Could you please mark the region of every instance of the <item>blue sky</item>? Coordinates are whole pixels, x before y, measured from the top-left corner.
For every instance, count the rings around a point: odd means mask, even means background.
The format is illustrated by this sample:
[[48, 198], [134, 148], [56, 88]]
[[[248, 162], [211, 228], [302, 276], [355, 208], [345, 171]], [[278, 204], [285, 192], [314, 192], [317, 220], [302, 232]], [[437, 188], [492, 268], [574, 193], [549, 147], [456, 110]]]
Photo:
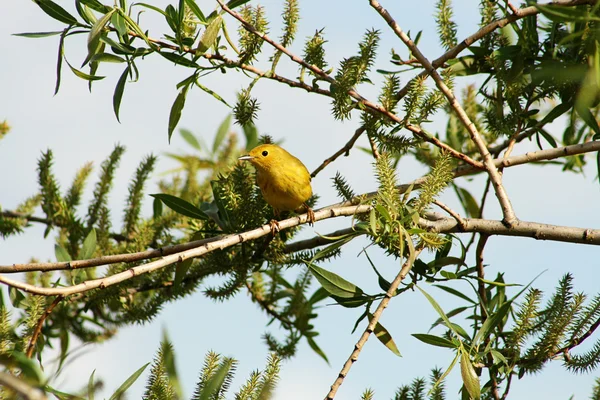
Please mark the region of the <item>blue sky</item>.
[[[60, 94], [53, 96], [58, 38], [28, 39], [11, 36], [15, 32], [61, 30], [61, 24], [48, 18], [33, 2], [0, 2], [0, 50], [0, 120], [7, 117], [14, 130], [0, 142], [0, 205], [9, 210], [37, 189], [35, 163], [43, 150], [52, 149], [55, 155], [54, 171], [65, 189], [78, 167], [91, 160], [97, 168], [117, 142], [127, 147], [109, 204], [118, 218], [126, 195], [127, 185], [141, 158], [150, 153], [190, 151], [176, 133], [170, 145], [167, 141], [168, 112], [177, 93], [174, 85], [186, 76], [185, 68], [172, 66], [156, 56], [141, 62], [141, 80], [127, 86], [121, 108], [121, 124], [115, 120], [112, 109], [112, 93], [123, 66], [103, 64], [99, 73], [108, 77], [88, 92], [87, 83], [64, 69]], [[93, 347], [70, 365], [55, 386], [64, 389], [82, 387], [93, 370], [105, 381], [106, 395], [143, 364], [152, 360], [165, 328], [175, 346], [178, 367], [186, 395], [191, 395], [206, 352], [210, 349], [240, 360], [233, 388], [237, 388], [253, 369], [262, 368], [268, 353], [260, 338], [265, 331], [268, 318], [242, 293], [226, 303], [214, 303], [198, 293], [168, 306], [149, 324], [122, 329], [113, 341]], [[428, 376], [431, 366], [446, 367], [452, 359], [452, 352], [422, 344], [409, 334], [426, 332], [437, 316], [421, 294], [415, 291], [394, 299], [380, 320], [393, 336], [404, 357], [397, 358], [372, 337], [338, 393], [338, 399], [356, 399], [367, 386], [375, 389], [377, 399], [390, 398], [397, 387], [419, 376]], [[338, 123], [329, 114], [329, 99], [262, 80], [254, 93], [262, 102], [257, 124], [260, 132], [272, 135], [312, 170], [344, 144], [358, 126], [359, 119]], [[597, 209], [600, 199], [595, 169], [587, 168], [585, 176], [559, 172], [559, 168], [526, 166], [508, 169], [504, 175], [505, 185], [520, 220], [596, 228], [600, 226]], [[485, 251], [488, 278], [504, 271], [507, 282], [526, 283], [545, 270], [535, 285], [549, 292], [563, 274], [573, 272], [577, 289], [594, 295], [598, 289], [599, 249], [590, 246], [540, 242], [528, 239], [492, 237]], [[361, 333], [349, 334], [355, 321], [362, 311], [331, 305], [320, 310], [316, 324], [319, 344], [327, 354], [332, 365], [327, 365], [303, 343], [296, 358], [284, 363], [276, 399], [308, 399], [323, 398]], [[407, 57], [405, 48], [366, 2], [334, 1], [324, 2], [302, 1], [300, 30], [292, 50], [300, 55], [305, 38], [324, 26], [328, 42], [326, 47], [329, 64], [336, 67], [340, 59], [355, 54], [357, 41], [369, 27], [383, 30], [377, 67], [387, 69], [390, 48]], [[513, 383], [512, 398], [588, 398], [594, 375], [570, 375], [555, 361], [540, 374]], [[314, 181], [314, 191], [320, 195], [320, 206], [337, 201], [329, 180], [340, 170], [358, 193], [376, 189], [369, 156], [357, 150], [324, 170]], [[442, 54], [435, 32], [433, 0], [415, 2], [382, 2], [405, 31], [423, 31], [420, 48], [431, 60]], [[190, 93], [179, 126], [191, 130], [209, 143], [229, 109], [197, 89]], [[33, 227], [25, 234], [0, 242], [0, 263], [27, 262], [30, 257], [53, 261], [53, 239], [43, 240], [43, 227]], [[325, 266], [373, 293], [379, 289], [364, 256], [356, 257], [366, 242], [359, 240], [349, 245], [342, 257]], [[233, 104], [236, 92], [250, 82], [242, 74], [230, 72], [225, 75], [215, 74], [203, 82]], [[475, 1], [460, 1], [456, 13], [460, 39], [475, 32], [479, 18]], [[65, 50], [72, 65], [79, 65], [85, 56], [85, 36], [68, 41]], [[398, 174], [402, 183], [421, 176], [426, 170], [408, 158], [400, 163]], [[281, 1], [264, 1], [271, 22], [271, 37], [279, 36]], [[349, 219], [321, 222], [303, 232], [303, 238], [349, 225]], [[383, 274], [394, 277], [399, 264], [374, 250], [370, 254]], [[142, 17], [152, 36], [159, 37], [168, 27], [159, 19], [146, 12]], [[461, 304], [437, 289], [423, 285], [447, 311]], [[461, 385], [458, 368], [446, 380], [450, 399]], [[294, 78], [297, 73], [297, 66], [282, 57], [279, 73]], [[485, 183], [482, 177], [458, 180], [476, 194]], [[145, 374], [130, 391], [130, 398], [138, 398], [144, 389]], [[486, 207], [487, 218], [498, 218], [501, 212], [492, 200]], [[162, 156], [153, 179], [173, 166]], [[364, 86], [359, 91], [370, 99], [377, 95], [377, 86]], [[450, 191], [441, 197], [444, 202], [459, 209]], [[205, 13], [213, 8], [213, 2], [198, 1]], [[527, 144], [514, 150], [516, 155], [534, 148]], [[151, 213], [151, 200], [145, 200], [146, 216]], [[87, 199], [91, 197], [92, 183], [86, 190]], [[73, 2], [61, 1], [69, 10]], [[156, 187], [149, 186], [148, 193], [156, 192]], [[266, 47], [265, 59], [273, 52]], [[164, 0], [152, 4], [167, 5]], [[433, 132], [440, 125], [429, 126]]]

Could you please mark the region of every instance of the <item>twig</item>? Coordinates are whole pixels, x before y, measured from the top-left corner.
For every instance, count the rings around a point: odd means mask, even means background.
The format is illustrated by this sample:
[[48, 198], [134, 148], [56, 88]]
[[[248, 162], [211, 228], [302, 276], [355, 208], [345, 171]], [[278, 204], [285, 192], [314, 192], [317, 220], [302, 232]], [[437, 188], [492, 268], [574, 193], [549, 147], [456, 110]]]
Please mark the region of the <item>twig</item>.
[[397, 289], [404, 278], [410, 271], [415, 260], [423, 249], [418, 247], [415, 251], [414, 256], [408, 259], [403, 265], [400, 271], [396, 277], [392, 282], [384, 297], [382, 299], [372, 316], [367, 327], [356, 344], [350, 356], [344, 364], [338, 376], [332, 385], [330, 390], [325, 399], [330, 400], [334, 399], [337, 392], [351, 368], [354, 362], [356, 362], [361, 351], [364, 345], [368, 340], [370, 335], [374, 330], [383, 312], [388, 305], [390, 300], [396, 293]]
[[[481, 234], [476, 249], [476, 263], [478, 282], [478, 291], [480, 299], [481, 324], [483, 325], [488, 316], [488, 311], [487, 307], [488, 303], [488, 299], [484, 281], [485, 277], [483, 253], [486, 244], [489, 237], [487, 234]], [[488, 368], [489, 375], [491, 383], [491, 393], [495, 400], [500, 400], [500, 396], [496, 374], [492, 370], [492, 368]], [[487, 360], [490, 366], [493, 365], [494, 360], [492, 354], [489, 352]], [[489, 336], [484, 338], [484, 342], [486, 349], [489, 344], [490, 340]]]
[[515, 14], [517, 13], [519, 9], [512, 4], [509, 0], [506, 0], [507, 7], [510, 9], [513, 14]]
[[43, 326], [43, 323], [52, 312], [53, 310], [63, 298], [63, 297], [59, 295], [55, 299], [39, 319], [35, 329], [26, 349], [26, 356], [31, 359], [36, 343]]
[[437, 206], [441, 208], [453, 217], [457, 222], [459, 227], [461, 228], [464, 226], [464, 222], [462, 217], [455, 211], [453, 210], [445, 204], [438, 200], [434, 200], [433, 203], [437, 205]]
[[442, 78], [426, 57], [421, 52], [412, 40], [408, 37], [391, 16], [387, 10], [385, 10], [377, 0], [369, 0], [371, 6], [375, 9], [410, 50], [414, 57], [418, 59], [429, 73], [434, 80], [438, 88], [446, 97], [450, 105], [469, 133], [471, 139], [477, 147], [482, 157], [484, 165], [490, 177], [499, 202], [501, 206], [505, 223], [510, 227], [517, 219], [502, 182], [501, 175], [496, 167], [484, 141], [477, 129], [468, 116], [452, 92], [444, 82]]
[[339, 150], [330, 157], [323, 161], [323, 163], [312, 172], [311, 175], [313, 178], [329, 164], [334, 161], [340, 156], [344, 153], [347, 157], [350, 151], [359, 137], [365, 132], [365, 126], [363, 125], [356, 130], [354, 134], [346, 144]]
[[0, 371], [0, 386], [3, 386], [21, 395], [28, 400], [47, 400], [47, 398], [43, 392], [43, 391], [36, 387], [32, 386], [26, 382], [8, 373]]
[[371, 136], [368, 137], [373, 157], [377, 160], [381, 157], [380, 156], [378, 149], [377, 150], [377, 145], [373, 137]]
[[[198, 247], [176, 253], [148, 263], [134, 267], [120, 273], [101, 278], [85, 281], [76, 285], [57, 288], [44, 288], [10, 279], [0, 275], [0, 282], [5, 284], [30, 293], [47, 296], [59, 295], [64, 296], [86, 292], [93, 289], [102, 289], [128, 280], [139, 275], [149, 273], [175, 263], [200, 256], [219, 249], [224, 249], [243, 242], [256, 239], [263, 236], [271, 234], [271, 224], [266, 224], [258, 228], [242, 233], [224, 236]], [[347, 216], [367, 212], [371, 206], [363, 205], [358, 206], [342, 207], [318, 210], [314, 214], [315, 221], [341, 216]], [[301, 215], [281, 221], [277, 224], [283, 230], [308, 222], [308, 214]]]

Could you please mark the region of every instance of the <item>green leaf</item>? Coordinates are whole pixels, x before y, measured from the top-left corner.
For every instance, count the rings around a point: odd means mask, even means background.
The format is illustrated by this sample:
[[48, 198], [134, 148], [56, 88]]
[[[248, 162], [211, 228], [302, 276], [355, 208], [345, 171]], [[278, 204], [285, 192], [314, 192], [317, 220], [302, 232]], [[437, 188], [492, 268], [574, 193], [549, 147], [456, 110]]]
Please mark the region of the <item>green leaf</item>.
[[60, 34], [64, 32], [62, 31], [49, 31], [47, 32], [34, 32], [22, 33], [12, 34], [12, 36], [24, 37], [29, 38], [39, 38], [44, 37], [55, 36]]
[[80, 255], [79, 260], [83, 260], [92, 258], [97, 246], [97, 241], [96, 232], [94, 228], [92, 228], [83, 243], [82, 247], [80, 251]]
[[93, 370], [93, 371], [89, 378], [88, 383], [88, 389], [87, 393], [88, 397], [89, 400], [94, 400], [94, 396], [95, 390], [94, 380], [95, 370]]
[[57, 262], [68, 262], [72, 261], [72, 259], [67, 250], [63, 247], [57, 244], [55, 244], [55, 256], [57, 260]]
[[470, 395], [471, 399], [478, 400], [481, 396], [480, 390], [480, 385], [479, 378], [475, 370], [467, 352], [462, 350], [460, 363], [462, 380], [465, 387]]
[[81, 3], [100, 13], [104, 14], [109, 11], [111, 7], [106, 6], [101, 3], [97, 0], [79, 0], [77, 1]]
[[212, 90], [203, 85], [196, 80], [195, 79], [195, 83], [200, 89], [209, 94], [224, 104], [228, 107], [231, 108], [231, 106], [218, 94]]
[[146, 363], [146, 364], [136, 371], [117, 389], [111, 396], [109, 400], [116, 400], [121, 398], [121, 397], [129, 388], [139, 377], [150, 363]]
[[309, 269], [319, 282], [324, 289], [330, 294], [345, 299], [350, 299], [362, 296], [364, 293], [360, 288], [336, 274], [310, 263], [306, 263]]
[[[378, 340], [397, 356], [401, 357], [401, 354], [398, 349], [393, 339], [390, 334], [384, 326], [377, 322], [374, 331], [374, 333]], [[369, 314], [369, 319], [373, 319], [373, 315]]]
[[25, 298], [24, 294], [18, 289], [10, 285], [9, 290], [9, 300], [10, 300], [13, 307], [18, 308], [22, 302]]
[[542, 126], [553, 121], [569, 110], [573, 105], [569, 103], [561, 103], [552, 109], [537, 125]]
[[205, 53], [209, 49], [213, 46], [221, 29], [222, 23], [222, 18], [219, 14], [217, 17], [212, 20], [206, 28], [200, 39], [198, 47], [196, 51], [196, 56], [201, 55]]
[[101, 41], [100, 40], [104, 29], [110, 20], [112, 15], [115, 11], [115, 9], [112, 9], [96, 22], [90, 31], [88, 37], [87, 45], [88, 51], [86, 58], [83, 63], [82, 66], [86, 65], [94, 55], [98, 53], [100, 46]]
[[450, 321], [446, 314], [440, 306], [435, 300], [435, 299], [417, 285], [415, 285], [420, 292], [424, 295], [436, 311], [445, 323], [447, 327], [451, 330], [457, 335], [459, 335], [457, 331], [453, 328], [453, 324]]
[[172, 134], [180, 119], [182, 110], [184, 108], [186, 97], [189, 88], [186, 84], [181, 90], [177, 96], [171, 108], [169, 117], [168, 130], [168, 140], [170, 144]]
[[175, 276], [173, 286], [176, 290], [180, 285], [187, 272], [191, 266], [193, 261], [194, 260], [190, 258], [183, 261], [177, 264], [176, 267]]
[[454, 348], [460, 347], [453, 342], [445, 338], [433, 335], [427, 334], [412, 334], [412, 336], [421, 341], [428, 344], [439, 347]]
[[309, 262], [312, 263], [316, 261], [325, 257], [334, 252], [344, 245], [349, 242], [356, 237], [356, 234], [347, 235], [343, 238], [318, 251]]
[[329, 364], [329, 361], [326, 355], [323, 351], [316, 343], [312, 337], [305, 336], [308, 343], [312, 350], [320, 356]]
[[577, 113], [586, 124], [589, 127], [593, 130], [596, 135], [600, 135], [600, 126], [588, 107], [584, 105], [576, 104], [575, 109]]
[[199, 151], [201, 151], [201, 147], [199, 142], [192, 132], [186, 129], [180, 129], [180, 134], [187, 143], [195, 149]]
[[128, 65], [121, 75], [117, 83], [113, 96], [113, 108], [117, 121], [120, 122], [120, 115], [119, 117], [120, 107], [128, 74], [130, 73], [130, 66]]
[[213, 143], [212, 150], [213, 154], [216, 152], [228, 133], [230, 128], [232, 115], [230, 113], [223, 121], [220, 125], [218, 129], [215, 137]]
[[176, 53], [170, 52], [162, 52], [162, 51], [158, 53], [168, 60], [171, 61], [176, 64], [192, 68], [200, 68], [200, 66], [195, 62], [183, 56]]
[[90, 62], [100, 62], [119, 63], [123, 63], [127, 61], [123, 58], [114, 54], [108, 53], [99, 53], [95, 55], [90, 59]]
[[540, 128], [538, 131], [546, 140], [553, 148], [556, 148], [557, 147], [557, 143], [550, 133], [545, 130]]
[[114, 26], [118, 33], [121, 38], [122, 38], [126, 37], [128, 33], [127, 30], [127, 24], [125, 20], [121, 14], [120, 13], [116, 13], [112, 15], [111, 20], [112, 25]]
[[245, 145], [246, 150], [250, 150], [255, 147], [258, 143], [258, 131], [255, 125], [251, 123], [243, 125], [243, 132], [245, 136], [246, 140], [246, 147]]
[[72, 71], [75, 75], [85, 80], [89, 81], [93, 81], [100, 80], [105, 78], [104, 76], [100, 76], [90, 75], [76, 69], [65, 59], [65, 60]]
[[228, 2], [227, 5], [230, 9], [234, 9], [240, 6], [245, 4], [251, 0], [232, 0]]
[[59, 21], [69, 25], [78, 25], [76, 18], [69, 13], [63, 8], [57, 4], [50, 0], [34, 0], [39, 7], [47, 14], [53, 18]]
[[194, 14], [202, 24], [206, 24], [206, 18], [199, 7], [196, 3], [195, 0], [185, 0], [185, 2], [192, 11]]
[[58, 93], [60, 87], [61, 79], [61, 75], [62, 65], [64, 50], [64, 42], [66, 35], [68, 32], [68, 28], [63, 31], [60, 37], [58, 51], [56, 71], [56, 81], [54, 95]]
[[481, 212], [478, 204], [474, 197], [470, 193], [469, 191], [456, 185], [454, 185], [459, 195], [460, 200], [463, 207], [469, 217], [474, 218], [480, 218]]
[[137, 2], [139, 3], [135, 3], [135, 5], [144, 7], [150, 9], [159, 13], [166, 17], [167, 17], [167, 14], [161, 9], [155, 6], [145, 3]]
[[156, 219], [161, 217], [162, 216], [163, 208], [162, 206], [163, 204], [161, 200], [157, 198], [155, 198], [153, 202], [153, 218]]
[[512, 305], [512, 301], [508, 301], [501, 305], [497, 312], [488, 317], [482, 325], [475, 337], [473, 341], [473, 345], [477, 346], [485, 340], [491, 333], [501, 322], [511, 309]]
[[[450, 311], [446, 314], [448, 318], [450, 318], [461, 313], [466, 310], [472, 308], [470, 307], [459, 307]], [[443, 318], [438, 318], [431, 326], [429, 329], [430, 330], [437, 326], [438, 325], [443, 322]]]
[[208, 216], [201, 210], [185, 200], [172, 195], [159, 193], [160, 194], [151, 194], [151, 196], [160, 200], [168, 207], [179, 214], [195, 219], [203, 220], [207, 220]]

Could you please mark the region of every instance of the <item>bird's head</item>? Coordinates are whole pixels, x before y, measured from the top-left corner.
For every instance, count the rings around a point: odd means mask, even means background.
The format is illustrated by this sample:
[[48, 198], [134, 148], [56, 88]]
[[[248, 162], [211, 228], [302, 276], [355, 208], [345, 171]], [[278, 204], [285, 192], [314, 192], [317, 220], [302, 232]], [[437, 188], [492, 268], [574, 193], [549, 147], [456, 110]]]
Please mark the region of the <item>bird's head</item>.
[[288, 154], [285, 150], [278, 146], [273, 144], [263, 144], [254, 148], [247, 154], [239, 158], [239, 160], [249, 161], [254, 166], [259, 169], [266, 170], [273, 168], [277, 164]]

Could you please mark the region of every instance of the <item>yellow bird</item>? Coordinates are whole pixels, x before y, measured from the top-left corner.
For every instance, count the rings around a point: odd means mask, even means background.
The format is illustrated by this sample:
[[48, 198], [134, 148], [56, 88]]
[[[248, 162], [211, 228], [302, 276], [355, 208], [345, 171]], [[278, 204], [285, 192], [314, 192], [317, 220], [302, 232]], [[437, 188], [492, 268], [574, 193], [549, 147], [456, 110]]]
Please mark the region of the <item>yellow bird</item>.
[[[309, 223], [313, 224], [315, 220], [314, 212], [305, 202], [312, 196], [311, 177], [305, 165], [297, 158], [279, 146], [272, 144], [264, 144], [256, 147], [238, 160], [247, 160], [256, 168], [257, 183], [266, 202], [273, 207], [276, 217], [280, 211], [288, 211], [307, 212]], [[279, 230], [276, 220], [270, 222], [274, 232]]]

